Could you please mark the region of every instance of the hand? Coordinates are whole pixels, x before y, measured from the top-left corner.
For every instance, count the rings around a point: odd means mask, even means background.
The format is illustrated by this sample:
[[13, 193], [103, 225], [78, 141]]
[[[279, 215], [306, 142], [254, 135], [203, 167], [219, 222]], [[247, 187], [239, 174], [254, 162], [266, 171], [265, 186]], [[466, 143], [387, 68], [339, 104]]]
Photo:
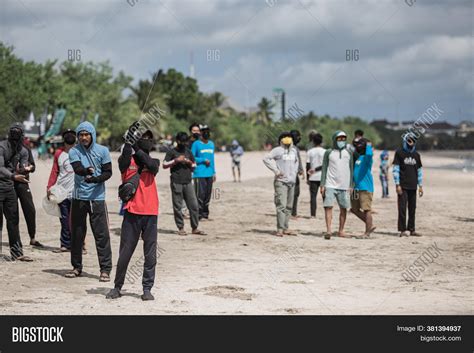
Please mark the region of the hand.
[[89, 167], [88, 169], [87, 167], [87, 171], [88, 175], [92, 175], [94, 172], [94, 168], [93, 167]]
[[47, 198], [49, 201], [51, 194], [52, 194], [50, 190], [47, 190]]
[[419, 193], [419, 197], [422, 197], [424, 193], [423, 191], [423, 187], [421, 186], [419, 186], [418, 193]]
[[204, 162], [207, 167], [211, 166], [210, 165], [210, 161], [206, 159]]
[[34, 168], [31, 166], [26, 166], [25, 168], [24, 166], [24, 171], [28, 173]]
[[185, 162], [186, 160], [186, 159], [184, 155], [181, 155], [177, 157], [176, 160], [177, 162], [182, 163], [180, 162]]
[[213, 182], [216, 182], [216, 175], [213, 175]]
[[308, 170], [308, 175], [312, 175], [316, 172], [312, 169]]
[[304, 172], [302, 171], [298, 173], [301, 177], [303, 181], [305, 179]]
[[14, 181], [24, 183], [28, 183], [30, 182], [24, 175], [20, 174], [15, 174], [13, 178]]
[[324, 199], [325, 196], [325, 187], [321, 187], [320, 190], [321, 194]]
[[88, 175], [89, 176], [86, 176], [84, 181], [87, 183], [98, 183], [97, 177], [96, 176], [92, 176]]
[[399, 185], [396, 186], [396, 191], [398, 195], [401, 195], [403, 192], [402, 187]]
[[276, 174], [275, 178], [278, 179], [284, 176], [285, 175], [281, 172], [280, 172], [276, 173]]

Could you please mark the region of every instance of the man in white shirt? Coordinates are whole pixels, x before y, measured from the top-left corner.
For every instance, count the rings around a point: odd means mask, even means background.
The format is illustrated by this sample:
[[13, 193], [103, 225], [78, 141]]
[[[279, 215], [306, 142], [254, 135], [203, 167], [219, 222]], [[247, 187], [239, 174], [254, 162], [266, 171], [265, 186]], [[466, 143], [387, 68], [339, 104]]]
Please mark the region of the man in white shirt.
[[346, 147], [347, 136], [345, 132], [341, 131], [337, 131], [333, 136], [333, 148], [326, 151], [324, 155], [321, 180], [321, 192], [324, 201], [323, 205], [325, 209], [325, 215], [327, 231], [323, 238], [330, 239], [332, 233], [331, 229], [332, 217], [332, 208], [336, 200], [340, 208], [339, 226], [338, 237], [347, 237], [344, 232], [344, 227], [347, 214], [347, 209], [351, 208], [350, 201], [350, 194], [352, 190], [353, 180], [352, 174], [353, 172], [353, 155]]
[[321, 146], [323, 139], [322, 135], [318, 133], [311, 134], [311, 140], [314, 147], [310, 149], [307, 153], [307, 158], [306, 169], [308, 177], [308, 181], [310, 192], [310, 210], [311, 218], [316, 218], [317, 200], [317, 196], [318, 190], [320, 186], [321, 177], [321, 173], [323, 161], [324, 154], [326, 150], [323, 148]]
[[74, 171], [69, 161], [69, 150], [75, 145], [76, 139], [76, 134], [74, 130], [69, 129], [62, 133], [65, 146], [55, 151], [53, 165], [48, 182], [47, 189], [47, 193], [48, 199], [51, 194], [50, 188], [55, 185], [62, 187], [67, 193], [67, 198], [58, 204], [61, 214], [60, 219], [61, 225], [60, 244], [60, 248], [53, 252], [70, 252], [71, 243], [71, 234], [69, 222], [69, 217], [71, 206], [71, 200], [74, 187]]

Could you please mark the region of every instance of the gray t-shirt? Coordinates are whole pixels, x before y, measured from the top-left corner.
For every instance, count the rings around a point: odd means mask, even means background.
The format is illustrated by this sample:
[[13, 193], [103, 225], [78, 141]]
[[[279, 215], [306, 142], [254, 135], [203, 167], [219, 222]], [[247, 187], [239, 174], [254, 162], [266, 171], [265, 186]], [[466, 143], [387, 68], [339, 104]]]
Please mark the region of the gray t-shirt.
[[289, 149], [279, 146], [272, 149], [263, 159], [264, 164], [277, 176], [278, 174], [282, 173], [283, 175], [279, 177], [276, 177], [276, 180], [286, 183], [295, 183], [299, 168], [300, 164], [297, 148], [292, 145]]

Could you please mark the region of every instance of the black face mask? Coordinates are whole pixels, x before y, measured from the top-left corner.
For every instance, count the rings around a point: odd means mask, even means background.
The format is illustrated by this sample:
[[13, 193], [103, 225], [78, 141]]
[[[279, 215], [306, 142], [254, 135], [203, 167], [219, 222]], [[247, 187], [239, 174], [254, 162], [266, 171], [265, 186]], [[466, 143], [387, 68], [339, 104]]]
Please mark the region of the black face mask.
[[70, 145], [71, 145], [75, 144], [76, 140], [76, 136], [72, 134], [67, 134], [64, 136], [64, 140], [65, 144]]
[[192, 135], [195, 140], [198, 140], [200, 138], [201, 134], [199, 133], [193, 133]]
[[150, 152], [153, 146], [153, 140], [149, 139], [139, 139], [137, 142], [138, 147], [142, 150], [146, 152]]
[[9, 130], [9, 134], [8, 139], [13, 142], [19, 142], [21, 139], [23, 134], [21, 130], [16, 128]]
[[203, 139], [208, 140], [210, 137], [210, 132], [208, 131], [204, 131], [203, 133], [202, 131], [202, 135]]

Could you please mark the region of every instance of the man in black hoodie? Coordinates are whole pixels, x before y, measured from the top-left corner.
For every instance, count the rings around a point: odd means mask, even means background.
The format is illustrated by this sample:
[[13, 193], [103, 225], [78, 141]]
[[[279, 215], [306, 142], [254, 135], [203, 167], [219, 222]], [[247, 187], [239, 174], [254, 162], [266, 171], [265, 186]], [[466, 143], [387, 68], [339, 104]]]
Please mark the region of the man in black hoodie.
[[[28, 232], [30, 239], [30, 245], [38, 247], [44, 247], [39, 241], [35, 239], [36, 231], [36, 211], [31, 191], [29, 187], [29, 183], [18, 182], [14, 182], [15, 191], [18, 199], [20, 203], [27, 226]], [[23, 147], [27, 150], [28, 154], [28, 160], [26, 165], [19, 164], [18, 169], [19, 173], [24, 174], [29, 181], [29, 174], [34, 173], [35, 169], [35, 162], [31, 151], [29, 147], [23, 142]]]
[[22, 143], [24, 132], [21, 124], [15, 123], [10, 127], [7, 140], [0, 142], [0, 216], [5, 215], [9, 240], [10, 252], [13, 260], [26, 261], [32, 261], [32, 259], [24, 255], [19, 231], [19, 214], [17, 198], [14, 187], [14, 182], [27, 183], [29, 182], [25, 176], [17, 171], [17, 165], [27, 165], [28, 161], [28, 152]]
[[298, 174], [296, 178], [295, 188], [294, 193], [294, 197], [292, 211], [292, 215], [293, 219], [297, 219], [298, 218], [297, 211], [297, 206], [300, 193], [300, 180], [299, 176], [300, 176], [304, 179], [304, 172], [300, 156], [300, 151], [298, 145], [298, 144], [301, 140], [301, 133], [297, 130], [292, 130], [291, 129], [290, 134], [293, 140], [293, 143], [296, 148], [298, 156], [299, 163], [298, 168]]

